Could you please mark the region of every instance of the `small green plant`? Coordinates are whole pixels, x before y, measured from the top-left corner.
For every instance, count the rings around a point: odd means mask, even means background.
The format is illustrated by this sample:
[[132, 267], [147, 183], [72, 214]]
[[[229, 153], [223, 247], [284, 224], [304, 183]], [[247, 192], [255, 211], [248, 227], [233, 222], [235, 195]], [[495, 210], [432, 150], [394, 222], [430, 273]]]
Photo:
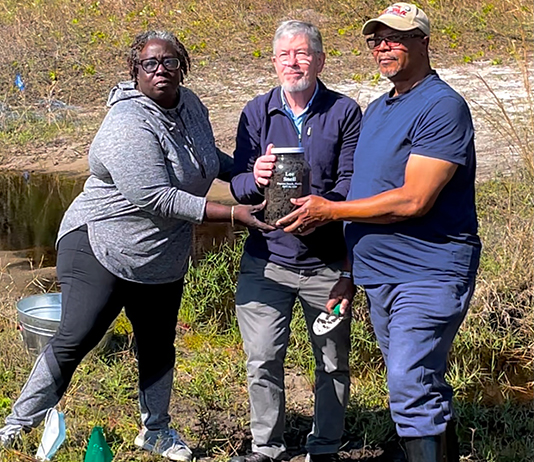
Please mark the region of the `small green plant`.
[[12, 402], [10, 398], [4, 397], [0, 397], [0, 409], [7, 409], [11, 407]]
[[373, 85], [377, 85], [380, 80], [381, 76], [382, 75], [378, 72], [374, 74], [373, 74], [371, 78], [371, 84]]
[[203, 40], [196, 44], [192, 44], [189, 49], [193, 52], [198, 52], [205, 49], [207, 45], [206, 41]]
[[94, 76], [96, 73], [96, 69], [94, 65], [90, 64], [87, 64], [83, 69], [83, 75], [86, 76]]
[[458, 47], [458, 41], [459, 37], [458, 34], [455, 29], [455, 26], [451, 25], [449, 25], [444, 28], [440, 31], [449, 39], [449, 46], [452, 50]]
[[98, 42], [107, 38], [107, 36], [104, 32], [100, 31], [95, 31], [91, 33], [91, 35], [90, 44], [94, 44]]
[[89, 12], [96, 15], [101, 15], [100, 5], [100, 1], [96, 1], [92, 3], [91, 3], [88, 8]]

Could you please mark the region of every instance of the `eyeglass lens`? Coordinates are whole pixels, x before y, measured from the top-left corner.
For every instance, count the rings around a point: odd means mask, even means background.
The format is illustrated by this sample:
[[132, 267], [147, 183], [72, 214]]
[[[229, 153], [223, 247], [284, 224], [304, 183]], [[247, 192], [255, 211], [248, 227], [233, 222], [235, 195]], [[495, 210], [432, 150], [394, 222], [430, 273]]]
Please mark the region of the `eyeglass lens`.
[[379, 47], [383, 40], [389, 47], [397, 47], [401, 45], [407, 39], [411, 38], [424, 37], [419, 34], [394, 34], [396, 35], [384, 36], [380, 36], [370, 37], [366, 39], [367, 45], [371, 49]]
[[178, 69], [180, 65], [179, 58], [164, 58], [160, 61], [154, 58], [150, 58], [148, 59], [142, 60], [139, 62], [146, 73], [151, 73], [156, 71], [160, 64], [162, 64], [166, 70], [170, 71], [174, 71]]
[[302, 51], [301, 53], [300, 51], [293, 54], [293, 55], [289, 53], [285, 52], [278, 54], [277, 58], [281, 64], [286, 65], [291, 64], [293, 58], [299, 64], [309, 64], [312, 59], [312, 55]]

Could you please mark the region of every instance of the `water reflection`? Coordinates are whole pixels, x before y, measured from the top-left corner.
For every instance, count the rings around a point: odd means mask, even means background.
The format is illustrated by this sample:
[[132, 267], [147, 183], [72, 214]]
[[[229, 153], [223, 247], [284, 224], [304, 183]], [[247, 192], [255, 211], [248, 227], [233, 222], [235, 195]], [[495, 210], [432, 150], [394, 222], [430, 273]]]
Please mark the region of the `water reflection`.
[[54, 244], [61, 219], [65, 210], [82, 189], [85, 180], [81, 178], [73, 178], [56, 175], [45, 175], [26, 172], [18, 174], [0, 174], [0, 250], [26, 250], [28, 257], [41, 266], [55, 265], [55, 257]]
[[[82, 191], [85, 178], [51, 174], [39, 174], [25, 172], [17, 174], [0, 174], [0, 250], [23, 250], [25, 257], [31, 259], [33, 265], [39, 267], [54, 266], [56, 257], [55, 244], [57, 233], [63, 214], [75, 197]], [[232, 242], [235, 238], [234, 229], [228, 224], [206, 224], [195, 227], [192, 255], [193, 263], [197, 263], [199, 259], [208, 251], [224, 242]]]

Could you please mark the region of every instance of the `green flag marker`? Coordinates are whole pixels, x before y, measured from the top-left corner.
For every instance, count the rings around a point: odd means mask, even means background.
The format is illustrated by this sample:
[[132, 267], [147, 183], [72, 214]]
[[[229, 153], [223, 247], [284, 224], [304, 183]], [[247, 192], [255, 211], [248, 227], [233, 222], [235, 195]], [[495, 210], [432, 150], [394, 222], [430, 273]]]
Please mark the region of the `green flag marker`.
[[91, 435], [88, 442], [86, 456], [85, 454], [84, 462], [110, 462], [113, 458], [113, 454], [110, 449], [106, 441], [104, 436], [102, 427], [97, 426], [92, 429]]

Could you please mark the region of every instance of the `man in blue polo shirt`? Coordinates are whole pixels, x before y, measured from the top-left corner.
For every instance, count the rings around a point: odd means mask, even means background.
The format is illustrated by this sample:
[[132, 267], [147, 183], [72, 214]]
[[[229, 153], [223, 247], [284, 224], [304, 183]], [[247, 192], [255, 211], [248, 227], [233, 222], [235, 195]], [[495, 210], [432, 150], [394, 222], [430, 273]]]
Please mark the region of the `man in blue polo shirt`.
[[[297, 297], [302, 304], [316, 362], [315, 381], [315, 407], [313, 427], [307, 439], [306, 449], [312, 462], [328, 462], [335, 460], [340, 446], [350, 382], [348, 365], [350, 320], [348, 316], [334, 329], [323, 335], [316, 335], [312, 328], [315, 319], [324, 312], [332, 288], [339, 278], [348, 276], [340, 271], [346, 252], [341, 223], [331, 223], [317, 228], [305, 236], [295, 236], [280, 230], [262, 234], [251, 230], [245, 245], [236, 295], [237, 316], [246, 354], [250, 403], [250, 425], [253, 438], [251, 454], [234, 458], [238, 462], [265, 462], [286, 458], [286, 446], [283, 438], [285, 419], [284, 365], [293, 307]], [[297, 21], [287, 21], [277, 29], [273, 42], [274, 55], [272, 59], [281, 85], [249, 102], [244, 109], [239, 123], [234, 161], [234, 176], [231, 182], [232, 193], [240, 203], [259, 204], [264, 200], [264, 188], [268, 186], [276, 158], [271, 152], [271, 147], [304, 147], [306, 161], [311, 165], [311, 186], [313, 193], [333, 201], [345, 200], [350, 184], [354, 151], [358, 138], [362, 111], [354, 100], [328, 89], [317, 79], [325, 60], [320, 32], [314, 25]]]
[[[347, 201], [337, 203], [311, 196], [293, 201], [301, 208], [279, 221], [287, 232], [304, 232], [311, 227], [338, 220], [347, 221], [345, 232], [349, 255], [346, 269], [352, 269], [354, 283], [363, 285], [367, 295], [371, 319], [386, 363], [391, 413], [399, 435], [404, 437], [409, 461], [439, 462], [459, 460], [452, 405], [452, 390], [445, 380], [447, 356], [473, 293], [481, 246], [477, 233], [474, 184], [475, 176], [474, 130], [470, 112], [463, 98], [438, 77], [430, 66], [428, 52], [430, 25], [427, 16], [414, 5], [398, 2], [364, 25], [363, 32], [381, 73], [395, 85], [393, 89], [369, 105], [363, 117], [361, 133], [354, 157], [354, 172]], [[328, 310], [341, 300], [343, 309], [350, 302], [354, 289], [347, 279], [337, 284], [327, 305]]]

